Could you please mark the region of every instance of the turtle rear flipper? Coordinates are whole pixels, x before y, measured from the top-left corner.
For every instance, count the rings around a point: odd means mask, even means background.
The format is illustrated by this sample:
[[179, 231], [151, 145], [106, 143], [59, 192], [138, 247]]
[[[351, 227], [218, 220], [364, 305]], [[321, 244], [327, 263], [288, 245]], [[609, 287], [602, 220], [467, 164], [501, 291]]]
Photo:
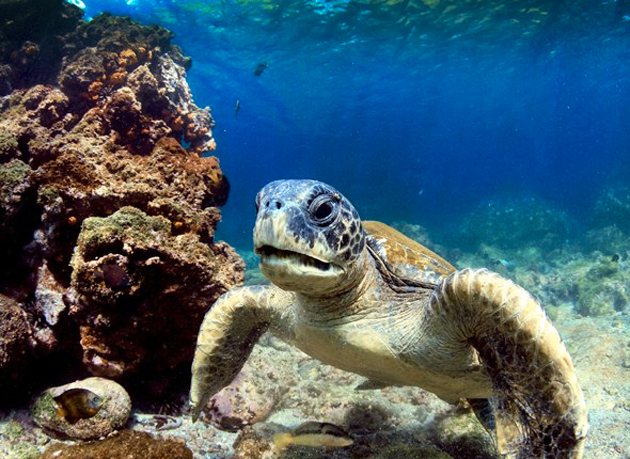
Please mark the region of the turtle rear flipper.
[[512, 282], [486, 270], [470, 270], [466, 269], [452, 274], [436, 287], [431, 297], [430, 306], [435, 320], [444, 325], [449, 340], [473, 346], [477, 351], [493, 383], [496, 431], [499, 450], [506, 457], [514, 459], [577, 459], [581, 457], [587, 428], [587, 410], [571, 359], [559, 335], [539, 305], [527, 291]]

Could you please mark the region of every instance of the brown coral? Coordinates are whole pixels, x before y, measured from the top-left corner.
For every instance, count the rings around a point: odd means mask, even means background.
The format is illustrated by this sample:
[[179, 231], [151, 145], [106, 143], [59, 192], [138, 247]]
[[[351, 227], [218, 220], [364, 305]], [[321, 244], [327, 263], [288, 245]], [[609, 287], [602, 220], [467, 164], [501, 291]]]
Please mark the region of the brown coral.
[[108, 79], [108, 83], [112, 85], [113, 86], [119, 86], [125, 83], [128, 74], [126, 70], [124, 69], [119, 69], [111, 74]]
[[131, 49], [126, 49], [121, 51], [119, 55], [119, 65], [122, 67], [130, 67], [135, 66], [138, 62], [138, 58], [135, 52]]

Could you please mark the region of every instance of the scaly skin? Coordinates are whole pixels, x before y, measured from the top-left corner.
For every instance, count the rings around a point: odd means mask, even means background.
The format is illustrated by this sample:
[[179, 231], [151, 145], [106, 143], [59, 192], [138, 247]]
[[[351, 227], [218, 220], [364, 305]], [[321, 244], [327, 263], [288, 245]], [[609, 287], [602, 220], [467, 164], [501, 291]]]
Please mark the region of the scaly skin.
[[579, 459], [582, 455], [583, 443], [587, 430], [587, 409], [570, 357], [559, 335], [538, 304], [527, 291], [512, 282], [486, 270], [462, 270], [450, 275], [434, 290], [429, 303], [436, 325], [433, 330], [447, 341], [475, 348], [492, 380], [495, 397], [493, 401], [499, 451], [507, 457], [516, 459], [549, 458]]
[[413, 274], [413, 249], [404, 239], [384, 228], [380, 237], [393, 244], [384, 244], [364, 232], [353, 206], [333, 188], [315, 181], [276, 181], [264, 188], [257, 197], [258, 214], [254, 236], [255, 247], [261, 258], [261, 269], [275, 286], [238, 288], [222, 296], [208, 312], [201, 327], [192, 370], [191, 402], [194, 420], [198, 417], [209, 397], [228, 385], [241, 369], [259, 336], [266, 330], [324, 362], [365, 376], [378, 383], [417, 385], [453, 403], [461, 397], [477, 399], [475, 405], [484, 407], [485, 400], [491, 396], [499, 451], [508, 459], [580, 459], [587, 428], [587, 411], [569, 354], [559, 335], [538, 304], [524, 289], [488, 270], [466, 270], [451, 272], [450, 264], [440, 259], [426, 264], [426, 249], [415, 278], [406, 278], [392, 266], [401, 260], [387, 258], [397, 251], [408, 251], [404, 259]]
[[190, 398], [193, 420], [197, 420], [203, 408], [210, 397], [232, 382], [245, 363], [258, 339], [267, 329], [282, 304], [288, 304], [285, 298], [291, 294], [274, 287], [257, 286], [236, 288], [222, 295], [215, 303], [204, 319], [198, 337], [192, 368], [193, 375], [190, 393]]

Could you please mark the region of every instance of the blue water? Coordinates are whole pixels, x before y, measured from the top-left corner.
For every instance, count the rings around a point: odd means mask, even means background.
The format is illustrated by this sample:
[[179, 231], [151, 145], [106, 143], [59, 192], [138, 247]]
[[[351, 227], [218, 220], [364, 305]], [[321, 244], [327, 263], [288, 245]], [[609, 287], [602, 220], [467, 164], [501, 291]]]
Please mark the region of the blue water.
[[[463, 1], [303, 1], [85, 0], [87, 17], [106, 11], [130, 16], [143, 23], [157, 23], [175, 32], [175, 41], [194, 61], [188, 77], [197, 105], [211, 107], [216, 123], [217, 154], [233, 188], [217, 235], [240, 248], [250, 247], [255, 192], [268, 181], [279, 178], [308, 177], [332, 183], [355, 203], [363, 217], [386, 221], [407, 220], [424, 225], [437, 233], [462, 218], [480, 203], [505, 196], [530, 196], [541, 198], [581, 222], [589, 222], [594, 201], [605, 185], [627, 177], [630, 114], [630, 1]], [[260, 62], [269, 65], [259, 77], [253, 73]], [[236, 119], [234, 109], [237, 99], [241, 108]]]

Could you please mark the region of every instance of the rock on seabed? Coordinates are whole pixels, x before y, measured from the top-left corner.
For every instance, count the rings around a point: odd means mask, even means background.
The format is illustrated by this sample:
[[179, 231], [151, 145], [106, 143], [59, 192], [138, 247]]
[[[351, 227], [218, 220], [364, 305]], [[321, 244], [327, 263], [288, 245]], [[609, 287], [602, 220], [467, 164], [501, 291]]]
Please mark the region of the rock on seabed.
[[[103, 437], [124, 426], [128, 419], [131, 412], [131, 400], [125, 389], [114, 381], [98, 377], [93, 377], [48, 389], [36, 397], [31, 408], [32, 416], [36, 423], [46, 431], [57, 437], [78, 440], [88, 440]], [[71, 422], [59, 413], [58, 406], [54, 399], [73, 389], [84, 389], [96, 394], [102, 402], [101, 408], [92, 416]]]

